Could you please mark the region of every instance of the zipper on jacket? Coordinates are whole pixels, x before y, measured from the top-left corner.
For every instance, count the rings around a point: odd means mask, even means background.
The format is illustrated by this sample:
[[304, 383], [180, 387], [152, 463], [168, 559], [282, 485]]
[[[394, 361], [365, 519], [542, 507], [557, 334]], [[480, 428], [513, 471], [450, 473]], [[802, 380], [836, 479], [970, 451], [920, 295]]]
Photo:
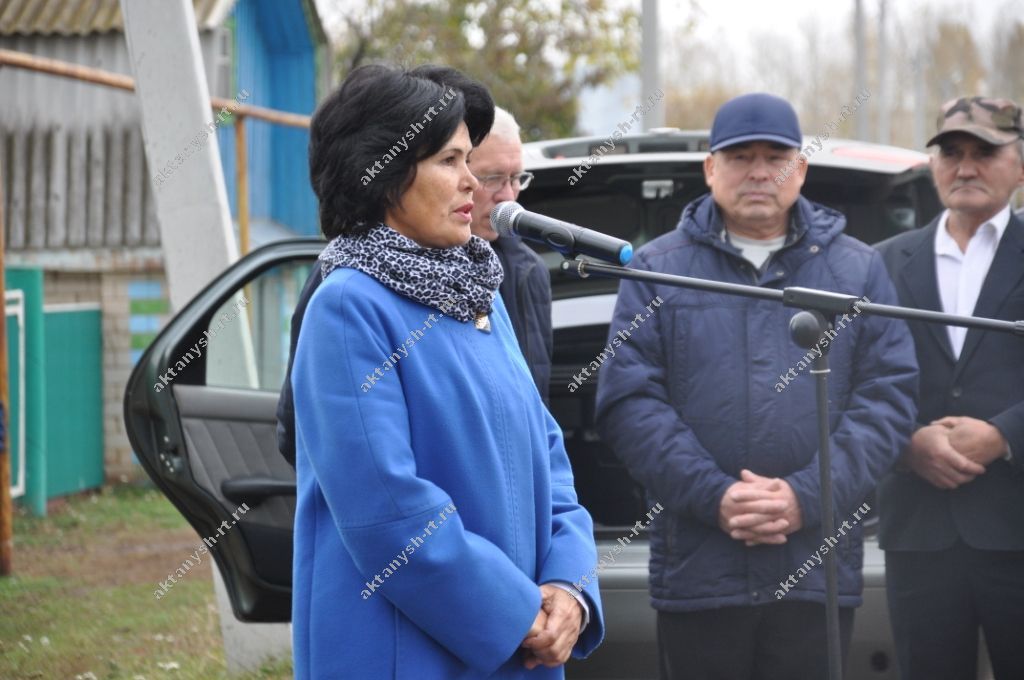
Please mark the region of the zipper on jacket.
[[752, 285], [757, 286], [759, 285], [759, 270], [749, 261], [742, 257], [739, 257], [734, 254], [727, 251], [724, 251], [730, 256], [740, 261], [739, 265], [739, 269], [748, 273], [751, 279]]

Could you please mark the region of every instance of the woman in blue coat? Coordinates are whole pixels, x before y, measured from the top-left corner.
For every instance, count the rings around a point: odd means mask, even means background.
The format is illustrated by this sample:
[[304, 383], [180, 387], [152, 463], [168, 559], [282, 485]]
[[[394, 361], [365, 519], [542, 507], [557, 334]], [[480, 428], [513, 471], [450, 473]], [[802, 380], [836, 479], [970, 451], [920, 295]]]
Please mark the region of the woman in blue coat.
[[591, 518], [577, 500], [560, 430], [542, 402], [520, 352], [500, 296], [501, 266], [485, 241], [470, 234], [472, 196], [477, 183], [469, 167], [472, 148], [486, 136], [493, 119], [493, 103], [485, 88], [451, 68], [423, 67], [410, 71], [372, 65], [355, 70], [317, 111], [311, 125], [310, 176], [320, 204], [321, 227], [330, 241], [319, 258], [324, 280], [309, 302], [299, 337], [292, 378], [296, 413], [298, 494], [294, 546], [293, 627], [296, 678], [561, 678], [569, 654], [583, 658], [601, 642], [603, 627], [596, 584], [579, 592], [572, 585], [597, 562]]

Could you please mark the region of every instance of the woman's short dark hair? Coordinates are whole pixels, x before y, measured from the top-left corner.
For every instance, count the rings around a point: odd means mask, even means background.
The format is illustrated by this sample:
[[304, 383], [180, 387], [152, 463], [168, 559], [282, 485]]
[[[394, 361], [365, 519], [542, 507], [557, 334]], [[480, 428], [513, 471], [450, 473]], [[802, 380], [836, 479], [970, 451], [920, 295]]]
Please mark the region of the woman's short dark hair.
[[[383, 220], [386, 210], [398, 205], [401, 197], [415, 179], [417, 162], [441, 151], [462, 122], [466, 123], [473, 146], [477, 146], [489, 132], [494, 116], [494, 102], [485, 86], [452, 68], [428, 65], [409, 70], [383, 65], [366, 65], [353, 70], [341, 85], [324, 100], [313, 116], [310, 128], [309, 158], [311, 184], [319, 202], [320, 227], [327, 238], [363, 232]], [[433, 107], [434, 115], [426, 114]]]

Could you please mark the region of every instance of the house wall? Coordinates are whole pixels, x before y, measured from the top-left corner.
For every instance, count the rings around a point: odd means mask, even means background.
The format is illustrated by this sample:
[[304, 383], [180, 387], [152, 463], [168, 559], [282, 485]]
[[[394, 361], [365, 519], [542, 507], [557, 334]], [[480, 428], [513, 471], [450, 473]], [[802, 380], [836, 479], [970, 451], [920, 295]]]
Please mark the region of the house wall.
[[[234, 89], [245, 89], [250, 96], [245, 103], [308, 115], [314, 111], [317, 103], [317, 72], [316, 55], [304, 14], [298, 3], [256, 0], [236, 4], [231, 15], [236, 68]], [[251, 216], [275, 221], [302, 235], [318, 235], [319, 231], [316, 200], [308, 181], [308, 130], [249, 120], [246, 124]], [[236, 214], [237, 187], [234, 158], [235, 148], [233, 129], [225, 127], [218, 131], [218, 139], [232, 214]], [[224, 96], [234, 97], [237, 91]]]
[[[1, 68], [0, 79], [0, 195], [9, 264], [37, 266], [44, 270], [45, 303], [99, 302], [102, 315], [105, 461], [107, 478], [138, 475], [123, 426], [122, 399], [128, 375], [145, 346], [168, 319], [167, 295], [151, 170], [147, 167], [136, 96], [131, 92], [15, 68]], [[212, 15], [223, 3], [194, 0], [210, 93], [231, 99], [246, 91], [245, 103], [310, 114], [316, 105], [316, 49], [310, 37], [310, 18], [297, 1], [249, 0], [235, 3], [229, 17]], [[247, 126], [251, 218], [256, 222], [269, 219], [303, 234], [317, 234], [316, 203], [308, 182], [307, 160], [308, 131], [249, 120]], [[33, 24], [19, 27], [0, 22], [0, 48], [68, 62], [130, 76], [132, 69], [122, 30], [67, 32]], [[216, 130], [233, 215], [237, 211], [233, 128], [226, 124]], [[118, 28], [116, 0], [101, 0], [82, 4], [99, 17], [91, 25]]]
[[[126, 381], [145, 344], [167, 320], [167, 297], [153, 186], [145, 156], [136, 97], [133, 93], [20, 69], [0, 68], [0, 92], [7, 93], [0, 108], [0, 177], [8, 264], [41, 267], [44, 271], [44, 304], [98, 302], [102, 317], [103, 415], [104, 457], [107, 479], [140, 476], [124, 429], [122, 405]], [[0, 35], [0, 47], [128, 75], [132, 74], [123, 32], [86, 35]], [[165, 311], [152, 313], [140, 309], [132, 290], [151, 291], [154, 284]], [[200, 38], [207, 53], [212, 49], [214, 31], [203, 31]]]
[[[143, 145], [137, 100], [134, 93], [21, 69], [0, 68], [0, 92], [6, 93], [0, 111], [0, 187], [3, 191], [6, 243], [10, 251], [24, 250], [139, 247], [160, 245], [154, 191]], [[123, 33], [113, 32], [86, 36], [0, 36], [0, 48], [71, 62], [126, 75], [132, 75]], [[213, 42], [212, 31], [203, 33], [205, 43]], [[183, 139], [180, 146], [187, 148], [189, 139]]]

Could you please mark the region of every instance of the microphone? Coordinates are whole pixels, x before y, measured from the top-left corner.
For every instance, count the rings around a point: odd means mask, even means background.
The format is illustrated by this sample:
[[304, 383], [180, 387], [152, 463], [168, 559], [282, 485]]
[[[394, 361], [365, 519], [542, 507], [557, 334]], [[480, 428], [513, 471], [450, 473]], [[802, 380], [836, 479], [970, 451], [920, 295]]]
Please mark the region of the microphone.
[[525, 210], [522, 206], [513, 201], [506, 201], [496, 205], [491, 214], [491, 225], [501, 235], [515, 234], [527, 240], [544, 244], [568, 258], [572, 258], [580, 254], [587, 255], [606, 261], [625, 266], [632, 258], [633, 249], [630, 243], [599, 232]]

